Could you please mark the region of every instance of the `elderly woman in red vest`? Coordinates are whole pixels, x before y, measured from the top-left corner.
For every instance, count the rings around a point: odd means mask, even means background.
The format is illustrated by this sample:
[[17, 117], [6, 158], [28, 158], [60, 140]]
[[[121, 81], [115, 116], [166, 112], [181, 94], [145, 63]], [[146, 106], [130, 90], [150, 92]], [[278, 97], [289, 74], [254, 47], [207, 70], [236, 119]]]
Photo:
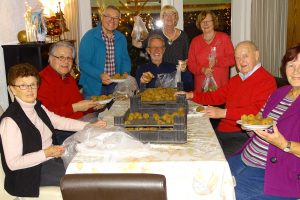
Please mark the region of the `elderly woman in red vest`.
[[[39, 186], [59, 186], [60, 178], [65, 174], [65, 169], [62, 161], [60, 158], [64, 152], [63, 146], [52, 145], [52, 137], [55, 129], [73, 131], [78, 131], [83, 129], [89, 123], [72, 119], [61, 117], [51, 112], [38, 101], [36, 100], [38, 87], [40, 83], [40, 78], [35, 68], [28, 64], [20, 64], [10, 67], [8, 74], [8, 84], [15, 98], [14, 102], [10, 104], [8, 108], [1, 117], [0, 128], [1, 139], [0, 140], [0, 148], [2, 163], [5, 174], [4, 188], [10, 195], [21, 197], [39, 197]], [[105, 121], [97, 121], [92, 125], [103, 127], [107, 126]]]

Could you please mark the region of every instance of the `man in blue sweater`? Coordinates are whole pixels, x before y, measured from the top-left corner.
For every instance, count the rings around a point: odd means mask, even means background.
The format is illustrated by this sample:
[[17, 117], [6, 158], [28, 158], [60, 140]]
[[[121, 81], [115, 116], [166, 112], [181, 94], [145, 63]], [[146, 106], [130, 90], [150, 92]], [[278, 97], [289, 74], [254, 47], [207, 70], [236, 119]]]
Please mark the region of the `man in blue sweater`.
[[[164, 40], [160, 35], [154, 34], [148, 39], [148, 43], [147, 52], [150, 56], [151, 60], [149, 63], [142, 65], [137, 68], [136, 75], [136, 80], [139, 86], [142, 82], [142, 84], [146, 84], [146, 88], [153, 88], [157, 86], [158, 82], [162, 85], [169, 85], [165, 83], [167, 81], [171, 83], [175, 81], [175, 76], [171, 76], [171, 72], [175, 75], [176, 67], [174, 64], [163, 62], [163, 57], [165, 50], [165, 44]], [[193, 91], [193, 77], [191, 73], [186, 69], [186, 66], [180, 68], [181, 74], [181, 80], [183, 83], [183, 87], [184, 91]], [[161, 74], [170, 74], [167, 80], [162, 79], [157, 77]], [[170, 85], [176, 85], [175, 83]]]
[[101, 17], [101, 24], [87, 32], [81, 40], [79, 51], [79, 64], [81, 73], [79, 83], [83, 88], [85, 98], [89, 98], [91, 96], [103, 94], [107, 95], [113, 92], [115, 85], [109, 78], [117, 73], [122, 74], [126, 73], [130, 74], [131, 68], [131, 63], [127, 48], [127, 42], [125, 36], [120, 32], [116, 30], [118, 26], [121, 15], [120, 11], [117, 7], [109, 5], [105, 8]]

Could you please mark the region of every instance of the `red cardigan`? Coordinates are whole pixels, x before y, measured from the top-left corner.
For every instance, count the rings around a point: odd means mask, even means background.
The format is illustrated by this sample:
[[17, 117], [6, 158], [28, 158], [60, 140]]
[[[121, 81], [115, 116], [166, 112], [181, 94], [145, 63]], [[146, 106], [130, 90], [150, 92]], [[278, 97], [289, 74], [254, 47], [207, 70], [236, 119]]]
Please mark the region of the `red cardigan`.
[[226, 104], [225, 106], [227, 110], [226, 117], [222, 119], [218, 127], [218, 131], [225, 132], [232, 132], [241, 131], [240, 127], [236, 123], [236, 121], [239, 120], [242, 114], [257, 114], [268, 98], [276, 88], [276, 83], [274, 77], [262, 67], [260, 67], [249, 77], [243, 82], [239, 75], [236, 75], [230, 79], [227, 85], [219, 89], [214, 92], [209, 92], [205, 93], [201, 92], [194, 92], [194, 97], [192, 100], [198, 103], [208, 105], [215, 105]]
[[41, 84], [38, 91], [38, 98], [47, 109], [53, 112], [58, 115], [70, 118], [77, 119], [81, 118], [84, 114], [84, 112], [73, 112], [72, 104], [83, 100], [83, 96], [80, 94], [79, 89], [75, 80], [71, 75], [67, 75], [63, 80], [61, 76], [49, 65], [39, 73], [41, 77]]
[[217, 32], [212, 42], [208, 44], [203, 40], [202, 35], [195, 37], [192, 41], [190, 45], [188, 57], [188, 68], [194, 75], [194, 81], [195, 91], [200, 92], [202, 87], [203, 82], [206, 76], [202, 72], [202, 67], [208, 67], [208, 56], [210, 53], [212, 47], [216, 47], [216, 56], [217, 61], [214, 67], [213, 75], [215, 79], [218, 86], [219, 87], [226, 85], [229, 79], [229, 67], [235, 65], [234, 54], [234, 48], [231, 41], [229, 36], [222, 32]]

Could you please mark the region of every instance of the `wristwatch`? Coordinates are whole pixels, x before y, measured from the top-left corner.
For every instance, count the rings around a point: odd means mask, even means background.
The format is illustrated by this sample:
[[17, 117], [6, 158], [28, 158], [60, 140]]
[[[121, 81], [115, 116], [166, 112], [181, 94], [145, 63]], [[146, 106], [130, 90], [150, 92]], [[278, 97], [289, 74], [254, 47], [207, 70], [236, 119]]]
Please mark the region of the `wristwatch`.
[[284, 148], [283, 149], [284, 152], [290, 152], [291, 145], [291, 141], [288, 141], [287, 146]]

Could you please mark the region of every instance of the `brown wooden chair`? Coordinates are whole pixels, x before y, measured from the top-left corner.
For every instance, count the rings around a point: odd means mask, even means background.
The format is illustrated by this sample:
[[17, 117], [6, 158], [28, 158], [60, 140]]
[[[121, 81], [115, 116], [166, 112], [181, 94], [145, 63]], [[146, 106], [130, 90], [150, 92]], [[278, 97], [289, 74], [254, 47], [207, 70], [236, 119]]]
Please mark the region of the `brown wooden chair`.
[[167, 200], [166, 185], [166, 180], [165, 176], [156, 174], [69, 174], [62, 177], [60, 186], [62, 192], [63, 200]]

